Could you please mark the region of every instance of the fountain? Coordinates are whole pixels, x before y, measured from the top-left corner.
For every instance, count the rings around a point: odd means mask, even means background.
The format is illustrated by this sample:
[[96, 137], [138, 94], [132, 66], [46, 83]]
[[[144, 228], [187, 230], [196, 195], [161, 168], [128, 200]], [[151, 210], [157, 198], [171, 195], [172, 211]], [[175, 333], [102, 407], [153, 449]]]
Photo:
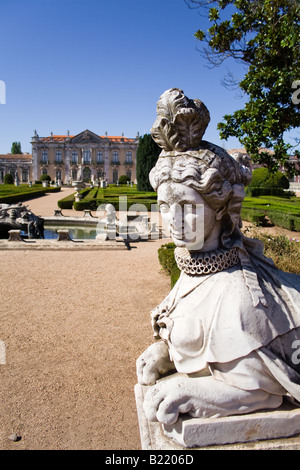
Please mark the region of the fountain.
[[19, 230], [24, 233], [24, 236], [33, 239], [39, 239], [44, 238], [44, 219], [32, 213], [26, 206], [21, 203], [15, 204], [4, 204], [0, 205], [0, 239], [8, 239], [10, 230]]

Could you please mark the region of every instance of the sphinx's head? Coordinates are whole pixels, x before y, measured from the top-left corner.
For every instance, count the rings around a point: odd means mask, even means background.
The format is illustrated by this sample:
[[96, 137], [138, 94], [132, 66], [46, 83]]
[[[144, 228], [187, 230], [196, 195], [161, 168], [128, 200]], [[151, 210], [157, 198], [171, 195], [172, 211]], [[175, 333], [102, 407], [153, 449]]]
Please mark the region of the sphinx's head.
[[[251, 181], [251, 172], [249, 162], [231, 156], [221, 148], [208, 143], [201, 140], [203, 135], [203, 120], [196, 118], [198, 125], [191, 117], [194, 113], [186, 112], [187, 106], [192, 101], [183, 98], [181, 90], [173, 89], [164, 93], [164, 103], [168, 102], [171, 109], [181, 116], [180, 124], [174, 113], [169, 113], [169, 117], [164, 119], [172, 119], [172, 126], [173, 138], [167, 138], [168, 144], [164, 144], [166, 134], [164, 130], [167, 125], [166, 121], [160, 128], [156, 124], [152, 137], [159, 142], [159, 133], [162, 137], [160, 144], [163, 149], [155, 166], [151, 171], [149, 176], [151, 184], [158, 194], [158, 201], [162, 214], [170, 228], [175, 243], [179, 246], [185, 246], [193, 251], [198, 244], [188, 242], [195, 231], [197, 221], [202, 225], [203, 249], [215, 249], [217, 241], [221, 243], [222, 235], [231, 236], [236, 226], [240, 226], [240, 215], [242, 202], [244, 198], [244, 186]], [[189, 136], [193, 135], [194, 147], [186, 146], [184, 150], [178, 150], [183, 148], [183, 122], [185, 122], [185, 131]], [[203, 209], [197, 213], [196, 209], [192, 210], [193, 205]], [[186, 205], [190, 206], [190, 210], [184, 211]], [[188, 232], [189, 238], [182, 236]], [[182, 207], [181, 215], [178, 207]], [[197, 125], [200, 131], [197, 135]], [[158, 106], [158, 113], [162, 109]], [[188, 140], [191, 145], [191, 137]], [[202, 103], [201, 107], [206, 109]], [[178, 139], [181, 143], [177, 145]]]

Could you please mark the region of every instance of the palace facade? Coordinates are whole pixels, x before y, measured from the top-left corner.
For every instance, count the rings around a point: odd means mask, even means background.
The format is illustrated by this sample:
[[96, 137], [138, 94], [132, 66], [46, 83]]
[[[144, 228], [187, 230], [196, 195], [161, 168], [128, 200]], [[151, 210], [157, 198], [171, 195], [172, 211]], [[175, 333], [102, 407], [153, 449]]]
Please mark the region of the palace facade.
[[69, 184], [73, 181], [80, 181], [88, 182], [103, 179], [110, 183], [116, 183], [121, 175], [126, 175], [131, 181], [136, 182], [136, 152], [139, 141], [139, 135], [135, 138], [128, 138], [123, 136], [102, 136], [95, 134], [88, 129], [76, 135], [51, 135], [47, 137], [40, 137], [36, 132], [31, 142], [32, 146], [32, 172], [33, 180], [39, 180], [42, 174], [48, 174], [53, 181], [60, 181], [65, 184]]
[[0, 184], [4, 183], [4, 178], [6, 174], [11, 174], [15, 180], [17, 174], [20, 183], [29, 183], [32, 179], [32, 155], [27, 153], [23, 154], [0, 154]]

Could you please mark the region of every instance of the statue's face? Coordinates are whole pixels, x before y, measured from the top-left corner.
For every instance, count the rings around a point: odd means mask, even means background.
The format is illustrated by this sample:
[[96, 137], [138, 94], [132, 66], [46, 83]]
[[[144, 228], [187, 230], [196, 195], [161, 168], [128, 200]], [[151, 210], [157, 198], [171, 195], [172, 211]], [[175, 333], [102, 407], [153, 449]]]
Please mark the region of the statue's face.
[[158, 203], [165, 227], [170, 230], [170, 233], [176, 246], [185, 247], [189, 250], [195, 251], [218, 248], [216, 247], [212, 248], [210, 243], [212, 236], [215, 236], [216, 220], [216, 212], [208, 206], [206, 202], [198, 192], [192, 188], [180, 183], [170, 181], [160, 184], [157, 192], [158, 198]]

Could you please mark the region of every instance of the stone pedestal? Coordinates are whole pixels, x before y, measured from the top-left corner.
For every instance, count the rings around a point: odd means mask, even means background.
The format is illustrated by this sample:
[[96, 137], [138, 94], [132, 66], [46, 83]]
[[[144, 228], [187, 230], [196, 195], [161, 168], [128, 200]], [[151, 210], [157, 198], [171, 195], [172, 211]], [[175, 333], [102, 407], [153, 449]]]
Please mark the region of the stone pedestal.
[[61, 209], [55, 209], [54, 211], [54, 215], [55, 217], [58, 216], [63, 216], [62, 211]]
[[57, 241], [72, 241], [71, 237], [70, 239], [69, 231], [67, 230], [58, 230], [57, 233], [58, 233], [58, 237]]
[[9, 236], [8, 241], [22, 241], [21, 235], [21, 231], [19, 230], [11, 230], [7, 233], [9, 233]]
[[288, 450], [300, 450], [300, 408], [294, 408], [286, 404], [276, 410], [268, 411], [264, 410], [260, 412], [223, 418], [210, 418], [206, 419], [185, 417], [179, 419], [174, 426], [165, 426], [158, 423], [148, 421], [143, 410], [143, 400], [147, 388], [138, 384], [135, 387], [135, 393], [142, 449], [147, 450], [189, 450], [220, 449], [236, 450], [243, 449]]

